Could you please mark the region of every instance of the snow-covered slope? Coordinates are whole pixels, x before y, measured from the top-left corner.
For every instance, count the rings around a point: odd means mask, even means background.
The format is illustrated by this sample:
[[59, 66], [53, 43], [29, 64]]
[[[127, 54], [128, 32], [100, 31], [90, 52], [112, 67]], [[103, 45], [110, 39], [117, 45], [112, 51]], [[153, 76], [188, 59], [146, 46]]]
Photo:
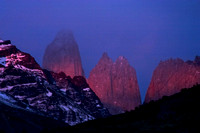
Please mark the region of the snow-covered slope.
[[[91, 112], [86, 109], [85, 105], [80, 104], [74, 101], [74, 99], [67, 95], [62, 93], [62, 89], [59, 88], [58, 85], [50, 83], [47, 79], [46, 75], [38, 64], [32, 56], [17, 49], [14, 45], [8, 44], [1, 44], [0, 47], [0, 92], [5, 95], [0, 95], [0, 100], [6, 101], [12, 100], [8, 96], [13, 98], [17, 101], [28, 107], [23, 107], [20, 105], [21, 108], [30, 108], [39, 112], [49, 117], [51, 117], [57, 120], [61, 120], [71, 125], [75, 125], [75, 124], [94, 119], [96, 118]], [[102, 110], [106, 110], [102, 105], [101, 107]], [[109, 114], [108, 111], [106, 116]], [[6, 95], [7, 97], [3, 97]], [[102, 116], [104, 115], [99, 115]]]

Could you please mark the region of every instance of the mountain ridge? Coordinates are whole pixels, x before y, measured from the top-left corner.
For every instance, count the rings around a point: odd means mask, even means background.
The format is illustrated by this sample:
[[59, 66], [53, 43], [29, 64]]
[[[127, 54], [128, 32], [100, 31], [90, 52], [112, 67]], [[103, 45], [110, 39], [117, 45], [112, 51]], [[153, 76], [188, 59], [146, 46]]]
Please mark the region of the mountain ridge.
[[[11, 104], [18, 105], [22, 108], [29, 108], [33, 110], [36, 110], [42, 114], [44, 114], [48, 117], [68, 123], [69, 125], [73, 125], [89, 120], [97, 118], [105, 117], [110, 115], [106, 108], [104, 108], [101, 102], [95, 94], [90, 88], [86, 89], [85, 86], [80, 86], [82, 90], [78, 90], [71, 82], [72, 86], [67, 86], [68, 81], [63, 83], [55, 82], [55, 80], [51, 73], [49, 72], [50, 75], [46, 75], [47, 71], [44, 71], [37, 63], [33, 57], [29, 54], [22, 52], [13, 45], [9, 44], [2, 44], [0, 47], [0, 92], [4, 92], [8, 97], [12, 97], [18, 101]], [[58, 84], [66, 84], [64, 89], [68, 91], [73, 90], [71, 95], [62, 91]], [[48, 77], [53, 78], [54, 82], [49, 82]], [[89, 102], [92, 108], [87, 107], [87, 102]], [[81, 100], [80, 102], [75, 102], [75, 99]], [[82, 101], [79, 97], [83, 98]], [[78, 79], [74, 79], [75, 82]], [[24, 104], [19, 104], [17, 102]]]
[[146, 102], [148, 102], [152, 100], [157, 100], [161, 98], [163, 96], [168, 96], [174, 94], [178, 92], [183, 88], [187, 88], [191, 87], [196, 84], [200, 83], [200, 71], [199, 56], [196, 56], [194, 60], [192, 61], [183, 61], [181, 58], [173, 59], [172, 58], [165, 61], [161, 61], [154, 71], [153, 74], [150, 85], [149, 86], [146, 94], [145, 101]]

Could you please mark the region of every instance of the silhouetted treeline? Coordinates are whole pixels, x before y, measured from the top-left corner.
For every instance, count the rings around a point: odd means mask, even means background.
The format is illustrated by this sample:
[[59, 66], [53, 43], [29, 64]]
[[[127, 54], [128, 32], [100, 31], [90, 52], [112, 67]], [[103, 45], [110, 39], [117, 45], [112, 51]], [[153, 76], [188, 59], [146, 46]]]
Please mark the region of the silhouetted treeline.
[[199, 126], [200, 116], [200, 84], [188, 89], [183, 89], [181, 92], [171, 96], [164, 96], [161, 100], [155, 101], [151, 101], [150, 103], [144, 104], [137, 108], [133, 111], [127, 112], [126, 113], [114, 116], [104, 119], [99, 119], [91, 121], [71, 127], [62, 128], [53, 130], [52, 132], [121, 132], [148, 133], [152, 132], [153, 133], [191, 133], [200, 132]]

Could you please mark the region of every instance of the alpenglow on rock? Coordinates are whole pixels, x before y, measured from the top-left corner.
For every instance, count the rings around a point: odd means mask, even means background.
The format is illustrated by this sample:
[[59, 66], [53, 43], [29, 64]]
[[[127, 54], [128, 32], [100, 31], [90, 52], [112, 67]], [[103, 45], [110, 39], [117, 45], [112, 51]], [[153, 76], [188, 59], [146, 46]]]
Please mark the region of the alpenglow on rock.
[[102, 118], [106, 117], [110, 115], [107, 109], [103, 105], [99, 99], [88, 85], [84, 77], [80, 76], [75, 76], [72, 80], [68, 75], [68, 77], [63, 73], [58, 74], [47, 70], [43, 70], [31, 55], [23, 52], [18, 49], [14, 45], [10, 44], [4, 44], [4, 43], [0, 45], [0, 105], [2, 102], [13, 108], [20, 109], [25, 111], [30, 112], [64, 122], [70, 125], [73, 125], [98, 118]]
[[71, 76], [72, 78], [75, 76], [84, 76], [84, 72], [82, 66], [81, 59], [78, 46], [74, 38], [72, 31], [66, 30], [61, 30], [56, 36], [52, 43], [47, 46], [43, 59], [43, 68], [57, 73], [62, 72], [64, 72], [67, 76]]
[[191, 88], [192, 86], [200, 83], [200, 57], [198, 56], [197, 56], [194, 61], [187, 61], [185, 62], [181, 59], [170, 59], [165, 61], [161, 61], [158, 66], [154, 71], [151, 82], [148, 89], [146, 94], [145, 101], [147, 103], [151, 101], [152, 100], [157, 100], [163, 97], [164, 96], [169, 96], [179, 92], [184, 88]]
[[133, 67], [130, 66], [128, 62], [125, 58], [121, 56], [114, 62], [108, 57], [107, 53], [104, 53], [98, 63], [95, 67], [90, 73], [88, 80], [88, 82], [90, 86], [91, 87], [102, 102], [108, 109], [111, 114], [117, 114], [125, 112], [123, 111], [128, 111], [133, 110], [133, 109], [141, 104], [141, 100], [140, 95], [139, 88], [137, 80], [136, 73]]

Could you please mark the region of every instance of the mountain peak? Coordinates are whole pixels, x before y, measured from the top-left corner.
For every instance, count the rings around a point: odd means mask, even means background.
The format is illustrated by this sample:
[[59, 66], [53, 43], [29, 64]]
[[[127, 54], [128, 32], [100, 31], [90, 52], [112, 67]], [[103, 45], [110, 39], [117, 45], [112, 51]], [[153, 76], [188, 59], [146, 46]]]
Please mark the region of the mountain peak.
[[72, 38], [73, 37], [73, 33], [72, 30], [66, 29], [62, 29], [64, 30], [61, 30], [57, 33], [56, 38]]
[[52, 44], [61, 46], [64, 45], [77, 45], [73, 34], [72, 30], [68, 30], [65, 29], [61, 30], [56, 34], [55, 40], [54, 38], [54, 43]]
[[200, 63], [200, 57], [196, 56], [195, 61], [188, 61], [184, 62], [183, 60], [178, 58], [176, 59], [171, 59], [164, 61], [161, 62], [156, 68], [153, 73], [152, 79], [147, 91], [146, 97], [145, 98], [145, 102], [148, 102], [152, 100], [157, 100], [163, 97], [164, 96], [169, 96], [178, 92], [183, 88], [188, 88], [198, 83], [200, 83], [200, 67], [197, 65], [196, 65], [199, 61]]
[[108, 57], [107, 53], [103, 53], [103, 54], [100, 60], [96, 66], [92, 70], [89, 75], [88, 82], [91, 87], [95, 92], [97, 95], [109, 110], [112, 114], [116, 114], [124, 112], [126, 110], [131, 110], [135, 108], [137, 106], [141, 104], [140, 98], [139, 87], [137, 81], [137, 79], [135, 69], [128, 64], [128, 60], [125, 57], [121, 56], [114, 62]]
[[71, 30], [63, 30], [59, 31], [55, 38], [53, 42], [47, 46], [43, 59], [43, 67], [48, 70], [58, 73], [60, 72], [64, 72], [67, 75], [72, 77], [73, 78], [75, 76], [84, 76], [84, 72], [82, 66], [80, 54], [79, 50], [78, 45], [75, 40], [73, 34]]
[[98, 64], [106, 64], [104, 63], [108, 64], [112, 64], [113, 62], [111, 58], [110, 58], [106, 52], [104, 52], [101, 58], [102, 59], [100, 59]]
[[129, 64], [128, 60], [123, 56], [119, 56], [115, 62], [116, 64], [121, 63], [119, 64], [124, 63]]
[[109, 58], [108, 53], [106, 52], [104, 52], [102, 56], [102, 58]]
[[101, 58], [102, 59], [107, 59], [111, 60], [111, 58], [109, 57], [107, 52], [104, 52]]

